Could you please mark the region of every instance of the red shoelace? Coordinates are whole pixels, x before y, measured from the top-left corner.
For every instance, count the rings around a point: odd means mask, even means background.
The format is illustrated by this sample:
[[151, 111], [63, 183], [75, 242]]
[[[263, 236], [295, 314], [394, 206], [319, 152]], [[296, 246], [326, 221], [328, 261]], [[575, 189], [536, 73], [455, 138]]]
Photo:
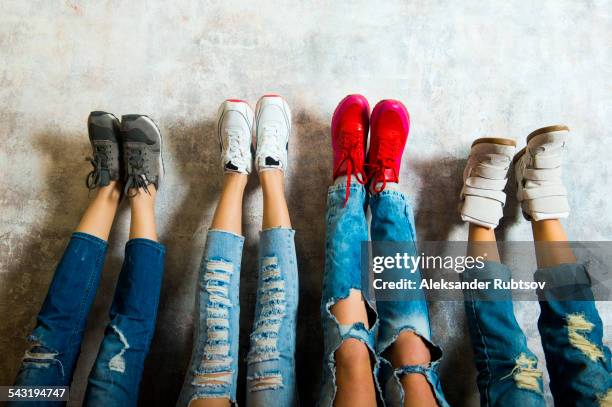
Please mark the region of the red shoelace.
[[358, 165], [355, 161], [355, 157], [365, 153], [361, 150], [363, 147], [363, 136], [358, 132], [362, 131], [360, 126], [352, 131], [345, 130], [341, 131], [341, 157], [333, 173], [333, 178], [335, 179], [339, 176], [344, 175], [340, 173], [342, 167], [346, 162], [346, 169], [345, 174], [347, 177], [346, 186], [346, 192], [343, 207], [345, 207], [348, 201], [350, 194], [351, 175], [355, 174], [355, 178], [360, 184], [365, 185], [367, 182], [367, 177], [365, 173], [363, 165]]
[[[369, 179], [372, 183], [371, 187], [373, 192], [378, 193], [382, 192], [386, 187], [387, 181], [393, 182], [397, 182], [399, 178], [396, 167], [396, 158], [401, 148], [399, 140], [399, 133], [390, 130], [389, 132], [378, 134], [379, 141], [377, 158], [375, 158], [374, 162], [364, 164], [371, 169]], [[386, 174], [387, 170], [391, 170], [393, 172], [393, 176], [388, 180]], [[382, 186], [377, 187], [378, 183]]]

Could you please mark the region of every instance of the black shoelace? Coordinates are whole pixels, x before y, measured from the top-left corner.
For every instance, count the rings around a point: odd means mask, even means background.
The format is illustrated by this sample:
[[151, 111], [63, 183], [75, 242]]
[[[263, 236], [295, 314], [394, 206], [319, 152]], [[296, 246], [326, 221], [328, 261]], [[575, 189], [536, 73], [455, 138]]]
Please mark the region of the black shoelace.
[[[127, 178], [125, 182], [124, 193], [127, 197], [132, 197], [138, 194], [139, 189], [143, 189], [146, 193], [150, 195], [150, 191], [148, 190], [148, 186], [150, 183], [147, 178], [146, 173], [145, 157], [146, 153], [142, 149], [136, 148], [129, 148], [127, 151], [127, 160], [126, 164], [127, 168]], [[137, 191], [130, 194], [129, 189]]]
[[108, 171], [108, 166], [110, 151], [110, 146], [95, 146], [94, 157], [87, 157], [85, 161], [89, 161], [92, 165], [93, 169], [87, 176], [86, 181], [86, 185], [89, 190], [94, 189], [99, 186], [100, 180], [100, 175], [101, 171]]

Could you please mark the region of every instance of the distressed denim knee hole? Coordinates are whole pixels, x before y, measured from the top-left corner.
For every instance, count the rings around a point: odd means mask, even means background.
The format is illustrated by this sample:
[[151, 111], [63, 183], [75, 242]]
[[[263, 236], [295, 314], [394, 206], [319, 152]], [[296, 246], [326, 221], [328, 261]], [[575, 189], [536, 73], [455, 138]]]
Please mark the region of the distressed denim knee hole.
[[253, 331], [250, 337], [250, 349], [247, 358], [248, 363], [252, 364], [260, 362], [279, 359], [278, 341], [282, 322], [286, 315], [286, 307], [285, 282], [276, 256], [267, 256], [262, 259], [262, 266], [261, 275], [262, 283], [258, 293], [258, 302], [261, 308], [254, 324]]
[[[394, 337], [394, 339], [388, 347], [381, 352], [382, 357], [389, 361], [393, 360], [395, 366], [405, 366], [416, 365], [427, 366], [432, 362], [440, 360], [442, 356], [440, 349], [435, 345], [417, 332], [416, 330], [410, 327], [403, 327]], [[415, 353], [417, 350], [424, 354], [420, 355]], [[417, 347], [423, 347], [420, 349], [414, 349]]]

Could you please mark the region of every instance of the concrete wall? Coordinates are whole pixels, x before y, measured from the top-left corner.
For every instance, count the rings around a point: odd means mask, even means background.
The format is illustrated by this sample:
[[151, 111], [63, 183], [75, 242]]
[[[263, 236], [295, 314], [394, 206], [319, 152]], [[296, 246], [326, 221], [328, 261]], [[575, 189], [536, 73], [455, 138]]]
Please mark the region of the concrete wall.
[[[321, 348], [318, 312], [323, 263], [325, 195], [331, 177], [330, 116], [337, 102], [347, 93], [362, 92], [373, 102], [386, 97], [403, 99], [411, 112], [413, 124], [401, 174], [401, 188], [414, 198], [420, 239], [465, 239], [467, 229], [457, 220], [456, 203], [462, 169], [471, 140], [482, 135], [515, 136], [521, 145], [530, 130], [562, 121], [573, 129], [566, 174], [573, 212], [566, 225], [572, 239], [611, 239], [612, 219], [609, 208], [612, 144], [609, 127], [612, 116], [612, 2], [604, 0], [564, 0], [484, 2], [476, 1], [241, 1], [142, 1], [7, 0], [0, 16], [0, 384], [11, 383], [56, 263], [89, 197], [83, 181], [90, 168], [83, 158], [89, 153], [85, 122], [89, 110], [104, 109], [118, 114], [145, 113], [158, 120], [165, 137], [168, 175], [158, 202], [159, 229], [168, 254], [158, 325], [142, 386], [142, 405], [171, 405], [177, 396], [190, 353], [196, 272], [221, 182], [217, 144], [213, 134], [215, 111], [223, 98], [240, 97], [253, 102], [264, 92], [282, 93], [293, 107], [295, 128], [290, 147], [287, 193], [297, 239], [301, 289], [298, 364], [302, 404], [311, 406], [319, 388]], [[477, 405], [474, 372], [461, 303], [438, 303], [431, 306], [435, 337], [447, 350], [442, 369], [445, 390], [453, 405]], [[79, 402], [103, 332], [128, 230], [129, 214], [124, 205], [114, 228], [104, 274], [90, 318], [72, 392], [74, 406]], [[245, 201], [245, 251], [241, 292], [243, 353], [252, 319], [256, 279], [255, 262], [263, 199], [255, 176], [251, 179]], [[516, 304], [518, 316], [528, 334], [530, 345], [542, 356], [535, 321], [539, 312], [536, 303]], [[512, 202], [502, 239], [530, 239], [529, 225], [520, 218]], [[610, 340], [610, 304], [601, 303], [606, 339]]]

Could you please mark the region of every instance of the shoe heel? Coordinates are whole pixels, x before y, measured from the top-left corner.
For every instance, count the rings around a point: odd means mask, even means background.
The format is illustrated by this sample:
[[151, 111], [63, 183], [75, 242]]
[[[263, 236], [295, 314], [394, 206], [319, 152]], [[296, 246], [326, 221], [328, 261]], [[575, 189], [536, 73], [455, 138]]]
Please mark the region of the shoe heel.
[[527, 137], [526, 141], [528, 144], [530, 140], [536, 136], [546, 133], [554, 132], [563, 131], [569, 132], [569, 127], [565, 125], [551, 125], [553, 126], [548, 126], [537, 129], [530, 133]]
[[478, 144], [482, 144], [485, 143], [503, 145], [507, 146], [516, 147], [516, 142], [514, 139], [498, 137], [486, 137], [482, 138], [479, 138], [474, 141], [471, 146], [472, 147]]

